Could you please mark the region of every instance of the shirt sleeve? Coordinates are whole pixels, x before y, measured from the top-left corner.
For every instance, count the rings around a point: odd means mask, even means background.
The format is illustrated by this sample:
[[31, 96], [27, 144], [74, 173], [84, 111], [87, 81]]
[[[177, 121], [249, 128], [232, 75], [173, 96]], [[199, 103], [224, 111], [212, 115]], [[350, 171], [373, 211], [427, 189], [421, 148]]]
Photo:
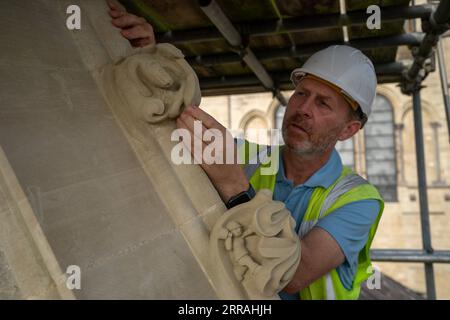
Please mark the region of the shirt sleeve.
[[352, 202], [333, 211], [323, 218], [319, 220], [317, 226], [328, 232], [336, 241], [342, 250], [345, 256], [345, 261], [336, 269], [345, 288], [351, 289], [357, 268], [359, 252], [363, 249], [367, 241], [370, 230], [378, 215], [380, 205], [378, 201], [370, 199]]

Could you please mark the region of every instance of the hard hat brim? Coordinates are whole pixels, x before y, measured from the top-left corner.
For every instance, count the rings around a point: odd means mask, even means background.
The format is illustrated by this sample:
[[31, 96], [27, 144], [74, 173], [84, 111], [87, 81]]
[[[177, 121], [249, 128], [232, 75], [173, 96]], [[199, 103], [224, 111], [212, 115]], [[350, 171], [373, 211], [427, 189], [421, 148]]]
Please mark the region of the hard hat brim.
[[302, 68], [296, 68], [291, 74], [291, 80], [295, 87], [303, 79], [307, 78], [311, 78], [324, 84], [331, 88], [338, 93], [342, 95], [342, 96], [349, 104], [352, 109], [356, 111], [360, 104], [355, 100], [344, 90], [340, 87], [334, 83], [315, 74], [307, 71]]

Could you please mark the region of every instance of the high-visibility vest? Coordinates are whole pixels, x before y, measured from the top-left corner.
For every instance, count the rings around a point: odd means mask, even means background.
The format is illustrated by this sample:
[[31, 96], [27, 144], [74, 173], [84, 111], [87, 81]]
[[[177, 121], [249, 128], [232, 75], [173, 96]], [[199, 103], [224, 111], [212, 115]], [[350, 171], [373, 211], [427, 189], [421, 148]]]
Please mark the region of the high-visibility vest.
[[[333, 299], [353, 300], [359, 297], [362, 282], [370, 277], [373, 272], [370, 256], [370, 247], [378, 226], [384, 207], [384, 202], [377, 189], [349, 168], [344, 166], [340, 175], [328, 188], [318, 187], [314, 189], [299, 229], [299, 235], [302, 239], [318, 222], [322, 218], [337, 209], [352, 202], [370, 199], [378, 200], [380, 208], [376, 219], [371, 228], [364, 248], [359, 252], [357, 268], [352, 286], [350, 291], [343, 286], [336, 269], [332, 269], [329, 273], [313, 282], [306, 288], [300, 291], [300, 298], [305, 300], [318, 299]], [[271, 148], [271, 162], [264, 163], [267, 157], [267, 147], [251, 148], [249, 142], [245, 141], [238, 149], [241, 157], [245, 157], [244, 169], [250, 182], [255, 190], [268, 189], [274, 192], [277, 172], [268, 170], [269, 167], [278, 167], [273, 161], [279, 162], [280, 147]]]

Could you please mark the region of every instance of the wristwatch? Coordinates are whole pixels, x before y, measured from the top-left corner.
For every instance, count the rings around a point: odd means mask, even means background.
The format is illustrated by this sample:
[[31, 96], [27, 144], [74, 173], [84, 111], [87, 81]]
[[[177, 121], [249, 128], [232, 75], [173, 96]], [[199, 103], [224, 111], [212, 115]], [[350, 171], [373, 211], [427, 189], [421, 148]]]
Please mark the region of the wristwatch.
[[226, 204], [227, 209], [230, 209], [238, 205], [249, 201], [255, 197], [256, 193], [254, 189], [250, 183], [249, 182], [249, 186], [248, 190], [241, 192], [234, 196], [230, 198]]

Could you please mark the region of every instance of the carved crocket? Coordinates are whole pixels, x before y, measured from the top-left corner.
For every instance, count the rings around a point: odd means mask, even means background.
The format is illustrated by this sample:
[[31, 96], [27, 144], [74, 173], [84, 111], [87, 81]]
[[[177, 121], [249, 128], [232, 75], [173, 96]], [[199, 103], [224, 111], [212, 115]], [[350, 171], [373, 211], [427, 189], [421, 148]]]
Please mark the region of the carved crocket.
[[247, 298], [276, 298], [276, 294], [287, 285], [294, 275], [300, 261], [301, 254], [299, 238], [295, 231], [295, 222], [282, 202], [272, 201], [272, 193], [268, 190], [260, 190], [255, 198], [251, 201], [228, 210], [216, 223], [211, 233], [210, 242], [210, 258], [217, 271], [217, 277], [229, 277], [247, 293]]

